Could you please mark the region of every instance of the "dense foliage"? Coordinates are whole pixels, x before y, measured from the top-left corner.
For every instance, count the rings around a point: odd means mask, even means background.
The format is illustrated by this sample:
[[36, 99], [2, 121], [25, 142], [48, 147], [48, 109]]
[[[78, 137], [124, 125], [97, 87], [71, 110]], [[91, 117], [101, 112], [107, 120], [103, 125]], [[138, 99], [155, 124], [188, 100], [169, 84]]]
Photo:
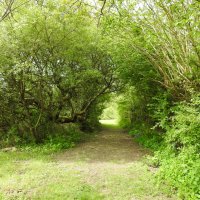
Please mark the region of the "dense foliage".
[[95, 118], [94, 109], [99, 116], [98, 111], [103, 106], [99, 105], [106, 100], [105, 94], [113, 90], [115, 65], [101, 42], [97, 29], [91, 18], [91, 15], [85, 6], [78, 7], [65, 2], [47, 1], [46, 4], [42, 4], [30, 2], [25, 6], [21, 6], [12, 18], [1, 23], [1, 30], [0, 38], [1, 44], [0, 55], [1, 59], [0, 64], [0, 79], [1, 83], [0, 94], [1, 108], [0, 113], [0, 126], [2, 131], [11, 134], [15, 132], [18, 137], [26, 140], [31, 138], [37, 142], [41, 142], [48, 136], [47, 127], [55, 123], [74, 123], [79, 122], [83, 129], [91, 114]]
[[200, 104], [199, 100], [200, 82], [199, 65], [200, 61], [199, 30], [199, 11], [200, 5], [198, 1], [166, 1], [162, 0], [150, 1], [147, 0], [143, 1], [120, 1], [105, 12], [105, 17], [102, 22], [106, 30], [105, 34], [111, 49], [112, 54], [118, 65], [118, 74], [125, 86], [122, 91], [122, 97], [119, 102], [120, 123], [125, 127], [130, 129], [130, 134], [134, 135], [137, 141], [146, 146], [156, 151], [153, 161], [154, 166], [159, 168], [158, 176], [160, 181], [164, 181], [178, 191], [179, 196], [183, 199], [199, 199], [200, 192], [199, 188], [200, 182], [200, 162], [199, 158], [200, 148], [199, 144], [200, 130], [199, 122]]
[[[199, 19], [200, 2], [196, 0], [144, 0], [136, 1], [122, 0], [118, 1], [106, 0], [94, 3], [90, 1], [60, 1], [56, 0], [32, 1], [13, 0], [6, 3], [0, 3], [0, 138], [7, 144], [12, 143], [33, 142], [38, 143], [55, 140], [60, 145], [63, 140], [68, 141], [79, 138], [78, 134], [70, 136], [70, 132], [65, 124], [76, 123], [83, 130], [96, 127], [103, 110], [107, 101], [112, 99], [109, 94], [117, 91], [118, 99], [104, 115], [114, 117], [108, 113], [118, 104], [121, 125], [130, 129], [130, 133], [142, 144], [155, 150], [154, 165], [159, 168], [158, 179], [170, 185], [177, 190], [182, 199], [195, 200], [200, 199], [200, 157], [200, 70]], [[65, 147], [69, 144], [73, 146], [73, 141], [67, 143]], [[60, 132], [57, 136], [54, 132]]]

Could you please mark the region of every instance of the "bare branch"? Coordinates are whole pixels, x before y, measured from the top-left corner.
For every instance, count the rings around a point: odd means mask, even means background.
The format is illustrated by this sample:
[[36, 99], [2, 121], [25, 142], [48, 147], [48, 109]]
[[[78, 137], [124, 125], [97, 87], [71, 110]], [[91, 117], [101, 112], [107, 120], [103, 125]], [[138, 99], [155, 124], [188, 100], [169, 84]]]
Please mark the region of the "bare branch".
[[100, 24], [101, 17], [103, 16], [103, 11], [105, 7], [106, 3], [106, 0], [102, 0], [104, 1], [100, 11], [100, 15], [98, 21], [98, 25], [97, 26], [101, 25]]

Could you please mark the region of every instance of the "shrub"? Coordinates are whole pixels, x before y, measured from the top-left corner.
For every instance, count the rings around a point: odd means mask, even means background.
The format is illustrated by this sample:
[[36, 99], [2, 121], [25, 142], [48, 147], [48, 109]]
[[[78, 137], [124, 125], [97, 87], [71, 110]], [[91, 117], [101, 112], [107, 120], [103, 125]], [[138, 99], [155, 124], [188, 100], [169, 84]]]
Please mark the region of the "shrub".
[[74, 124], [68, 124], [63, 126], [62, 127], [58, 126], [57, 130], [58, 131], [53, 134], [52, 133], [47, 135], [49, 136], [47, 138], [44, 142], [44, 146], [48, 148], [56, 151], [59, 150], [70, 148], [74, 146], [75, 144], [81, 140], [81, 136], [82, 134], [80, 130], [79, 129], [78, 125]]
[[159, 94], [153, 97], [151, 102], [148, 105], [149, 113], [154, 121], [154, 125], [152, 129], [152, 124], [145, 123], [145, 121], [137, 121], [133, 124], [129, 134], [133, 135], [138, 142], [144, 146], [154, 150], [156, 155], [151, 159], [151, 164], [159, 168], [157, 175], [157, 178], [160, 183], [164, 183], [170, 185], [172, 189], [177, 191], [181, 199], [194, 200], [200, 199], [200, 143], [200, 94], [193, 94], [191, 99], [187, 101], [180, 101], [175, 103], [170, 97], [170, 95], [163, 93], [164, 94]]
[[46, 124], [46, 126], [41, 128], [39, 131], [41, 132], [45, 130], [48, 135], [48, 136], [44, 138], [44, 139], [41, 144], [36, 144], [33, 140], [29, 140], [21, 138], [18, 137], [18, 133], [17, 132], [14, 128], [10, 130], [9, 134], [4, 135], [3, 139], [0, 144], [0, 147], [12, 146], [16, 146], [26, 151], [37, 152], [41, 152], [45, 153], [54, 152], [64, 149], [70, 148], [72, 147], [82, 139], [83, 135], [83, 133], [79, 130], [79, 126], [75, 124], [69, 124], [61, 126], [62, 125], [54, 124]]
[[137, 124], [137, 125], [133, 127], [135, 128], [130, 131], [129, 132], [130, 135], [134, 136], [135, 140], [140, 144], [147, 148], [149, 148], [153, 150], [157, 150], [161, 145], [163, 141], [163, 136], [154, 130], [153, 130], [146, 124]]
[[172, 187], [177, 189], [179, 195], [182, 199], [195, 200], [200, 199], [200, 187], [199, 189], [200, 181], [200, 122], [200, 95], [194, 95], [190, 102], [183, 102], [179, 103], [170, 110], [175, 114], [171, 117], [171, 123], [166, 133], [165, 137], [165, 141], [163, 146], [160, 150], [156, 152], [155, 157], [159, 162], [160, 167], [158, 175], [160, 182], [164, 181], [171, 185]]

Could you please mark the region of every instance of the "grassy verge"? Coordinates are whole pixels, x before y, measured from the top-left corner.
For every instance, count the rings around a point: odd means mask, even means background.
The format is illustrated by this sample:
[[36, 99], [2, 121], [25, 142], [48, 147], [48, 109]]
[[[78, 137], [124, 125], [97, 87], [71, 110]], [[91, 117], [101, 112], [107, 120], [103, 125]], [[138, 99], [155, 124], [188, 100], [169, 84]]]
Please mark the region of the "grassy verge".
[[23, 150], [16, 152], [0, 152], [0, 200], [35, 199], [87, 199], [91, 199], [91, 197], [95, 199], [101, 199], [101, 195], [98, 194], [93, 187], [85, 183], [81, 179], [81, 175], [73, 170], [70, 166], [66, 166], [60, 163], [55, 162], [52, 158], [56, 155], [50, 150], [49, 152], [45, 151], [40, 151], [40, 149], [34, 149], [31, 151]]
[[[0, 200], [27, 200], [29, 199], [34, 200], [38, 199], [45, 200], [61, 200], [66, 199], [73, 200], [98, 200], [102, 199], [109, 200], [134, 199], [141, 200], [145, 199], [148, 200], [153, 199], [158, 200], [169, 199], [163, 194], [164, 190], [161, 192], [159, 188], [155, 187], [155, 183], [152, 175], [148, 170], [147, 166], [140, 162], [133, 163], [119, 164], [110, 162], [106, 163], [100, 163], [91, 165], [84, 162], [76, 162], [71, 163], [54, 161], [53, 157], [55, 157], [55, 153], [50, 153], [36, 152], [36, 150], [33, 152], [26, 152], [26, 151], [6, 153], [0, 153]], [[95, 167], [98, 178], [94, 178], [90, 170], [94, 171]]]

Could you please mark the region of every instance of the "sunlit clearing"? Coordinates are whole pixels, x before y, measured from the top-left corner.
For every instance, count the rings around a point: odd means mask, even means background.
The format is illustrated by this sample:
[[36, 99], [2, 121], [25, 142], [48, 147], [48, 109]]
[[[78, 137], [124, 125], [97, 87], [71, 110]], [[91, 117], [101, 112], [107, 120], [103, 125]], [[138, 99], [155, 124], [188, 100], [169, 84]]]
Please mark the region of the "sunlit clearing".
[[117, 126], [118, 124], [118, 119], [109, 119], [105, 120], [99, 120], [99, 122], [103, 125], [112, 125]]
[[105, 109], [104, 110], [100, 118], [99, 122], [103, 125], [114, 126], [118, 126], [119, 122], [119, 116], [118, 109], [117, 100], [114, 98], [112, 102], [108, 102]]

